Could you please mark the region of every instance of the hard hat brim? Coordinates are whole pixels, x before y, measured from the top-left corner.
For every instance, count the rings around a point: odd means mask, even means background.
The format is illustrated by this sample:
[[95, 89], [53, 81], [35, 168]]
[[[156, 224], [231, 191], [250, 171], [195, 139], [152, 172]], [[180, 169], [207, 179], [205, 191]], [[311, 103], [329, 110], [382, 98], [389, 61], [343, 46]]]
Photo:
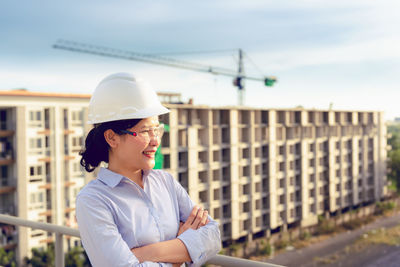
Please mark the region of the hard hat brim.
[[110, 114], [106, 118], [103, 114], [97, 118], [96, 117], [88, 119], [87, 124], [97, 124], [106, 122], [122, 120], [135, 119], [143, 119], [168, 113], [170, 112], [170, 110], [161, 105], [156, 105], [158, 106], [151, 107], [134, 112], [130, 113], [121, 114], [119, 113]]

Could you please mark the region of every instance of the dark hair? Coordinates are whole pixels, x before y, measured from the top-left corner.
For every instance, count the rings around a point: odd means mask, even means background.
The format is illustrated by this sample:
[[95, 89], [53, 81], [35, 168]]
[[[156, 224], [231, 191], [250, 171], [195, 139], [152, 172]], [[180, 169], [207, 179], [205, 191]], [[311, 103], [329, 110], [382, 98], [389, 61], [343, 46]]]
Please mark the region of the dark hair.
[[95, 168], [99, 166], [100, 163], [104, 161], [104, 162], [108, 163], [109, 159], [109, 151], [110, 147], [106, 141], [104, 137], [104, 132], [109, 129], [113, 130], [117, 135], [123, 135], [122, 130], [126, 130], [136, 125], [141, 119], [133, 119], [129, 120], [124, 120], [114, 121], [97, 124], [91, 129], [86, 138], [85, 142], [85, 146], [83, 150], [79, 153], [81, 156], [80, 164], [84, 167], [87, 172], [91, 172], [95, 170]]

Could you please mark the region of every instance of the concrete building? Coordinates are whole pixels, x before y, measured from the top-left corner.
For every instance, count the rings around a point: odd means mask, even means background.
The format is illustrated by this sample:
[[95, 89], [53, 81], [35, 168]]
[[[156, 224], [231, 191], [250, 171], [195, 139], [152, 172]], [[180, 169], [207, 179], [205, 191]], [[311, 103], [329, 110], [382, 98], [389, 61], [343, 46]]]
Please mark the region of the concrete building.
[[[217, 108], [184, 104], [167, 104], [171, 112], [160, 117], [161, 121], [169, 125], [169, 132], [165, 133], [162, 140], [162, 152], [164, 156], [164, 166], [188, 191], [194, 201], [203, 205], [220, 224], [222, 237], [226, 244], [233, 240], [244, 239], [267, 235], [273, 230], [294, 226], [309, 226], [317, 223], [318, 215], [340, 211], [379, 200], [386, 194], [386, 128], [382, 112], [370, 112], [292, 109], [260, 109], [236, 107]], [[22, 91], [0, 91], [0, 184], [0, 212], [15, 215], [27, 219], [65, 225], [74, 226], [74, 199], [81, 187], [94, 177], [81, 171], [78, 154], [83, 143], [84, 137], [90, 126], [85, 124], [90, 95], [50, 94]], [[32, 247], [40, 247], [52, 241], [52, 237], [42, 231], [20, 228], [17, 233], [12, 229], [5, 230], [0, 237], [0, 245], [7, 248], [18, 247], [18, 256], [26, 256]], [[67, 239], [65, 247], [72, 246], [79, 241]]]
[[386, 193], [386, 128], [382, 112], [371, 112], [294, 109], [290, 110], [240, 108], [216, 108], [188, 105], [168, 105], [172, 113], [161, 116], [161, 120], [170, 126], [170, 132], [165, 134], [162, 141], [164, 160], [164, 168], [171, 172], [188, 191], [194, 201], [202, 204], [220, 222], [223, 241], [230, 241], [244, 238], [248, 240], [256, 236], [269, 235], [271, 230], [295, 226], [309, 226], [318, 223], [318, 215], [335, 212], [380, 200]]
[[[84, 120], [90, 96], [86, 95], [35, 93], [24, 90], [16, 90], [12, 91], [0, 91], [0, 212], [31, 220], [75, 227], [74, 213], [75, 197], [77, 193], [90, 177], [85, 175], [80, 168], [78, 154], [81, 148], [87, 126]], [[45, 232], [21, 227], [18, 231], [14, 227], [1, 225], [0, 246], [8, 249], [15, 248], [20, 262], [24, 256], [30, 255], [31, 248], [38, 247], [43, 247], [49, 242], [54, 242], [54, 237]], [[65, 239], [66, 247], [79, 244], [79, 239]]]

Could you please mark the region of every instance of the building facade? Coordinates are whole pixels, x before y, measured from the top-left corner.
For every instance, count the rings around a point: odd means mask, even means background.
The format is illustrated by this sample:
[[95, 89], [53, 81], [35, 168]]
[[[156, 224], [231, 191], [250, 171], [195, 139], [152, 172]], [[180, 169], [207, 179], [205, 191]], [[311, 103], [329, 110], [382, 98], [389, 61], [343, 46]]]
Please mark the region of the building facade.
[[[170, 126], [162, 139], [162, 153], [164, 157], [164, 169], [170, 172], [187, 190], [194, 201], [205, 207], [220, 224], [222, 239], [227, 244], [232, 241], [268, 235], [274, 230], [295, 225], [305, 227], [316, 224], [318, 215], [340, 211], [377, 201], [386, 195], [386, 128], [382, 112], [291, 109], [260, 109], [236, 107], [219, 108], [186, 104], [166, 104], [171, 113], [160, 116], [161, 121]], [[90, 95], [82, 95], [34, 93], [21, 90], [17, 91], [0, 91], [0, 212], [32, 220], [76, 227], [74, 216], [75, 195], [93, 176], [82, 171], [79, 154], [85, 135], [91, 127], [85, 124]], [[2, 229], [0, 240], [0, 246], [6, 248], [16, 248], [20, 259], [28, 255], [32, 247], [43, 247], [54, 240], [52, 236], [42, 231], [0, 225]], [[79, 240], [66, 239], [66, 248], [79, 244]]]
[[171, 113], [161, 116], [161, 120], [169, 125], [170, 131], [163, 136], [162, 147], [164, 158], [164, 168], [171, 172], [188, 191], [194, 201], [203, 205], [220, 223], [222, 238], [225, 242], [246, 238], [269, 235], [271, 230], [294, 226], [306, 227], [317, 224], [319, 215], [333, 213], [377, 201], [386, 195], [386, 153], [387, 145], [386, 128], [382, 112], [369, 112], [295, 109], [291, 110], [239, 108], [215, 108], [187, 105], [169, 105]]
[[[77, 193], [90, 177], [84, 173], [80, 167], [78, 153], [81, 149], [86, 128], [85, 119], [90, 95], [82, 95], [38, 93], [19, 90], [13, 91], [0, 91], [0, 171], [0, 213], [18, 216], [25, 219], [75, 227], [74, 213], [75, 197]], [[30, 256], [31, 249], [44, 247], [50, 242], [54, 242], [54, 236], [43, 231], [21, 227], [17, 229], [11, 226], [1, 225], [2, 230], [0, 241], [0, 246], [9, 249], [15, 248], [19, 262], [26, 256]], [[70, 247], [79, 243], [79, 239], [65, 239], [65, 247]]]

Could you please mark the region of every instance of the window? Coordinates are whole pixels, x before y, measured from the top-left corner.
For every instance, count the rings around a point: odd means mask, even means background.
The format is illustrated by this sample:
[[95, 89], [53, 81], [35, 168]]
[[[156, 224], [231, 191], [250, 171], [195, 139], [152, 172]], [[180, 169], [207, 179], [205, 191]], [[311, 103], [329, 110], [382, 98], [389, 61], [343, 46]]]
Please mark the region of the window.
[[204, 202], [203, 203], [207, 202], [208, 198], [207, 194], [207, 190], [199, 192], [199, 196], [200, 202]]
[[279, 186], [280, 188], [284, 188], [284, 183], [285, 185], [284, 180], [285, 179], [280, 179], [279, 182]]
[[315, 214], [316, 213], [315, 208], [315, 204], [310, 204], [310, 213], [314, 213]]
[[41, 127], [42, 125], [42, 111], [40, 110], [33, 110], [29, 111], [29, 126], [36, 127]]
[[42, 138], [40, 137], [36, 137], [38, 138], [30, 138], [29, 141], [29, 148], [33, 150], [39, 149], [42, 148]]
[[72, 111], [71, 112], [71, 123], [74, 124], [78, 124], [82, 123], [83, 119], [83, 111], [81, 110], [74, 110]]
[[34, 165], [29, 167], [29, 176], [30, 174], [29, 181], [31, 182], [35, 182], [42, 181], [43, 179], [44, 172], [43, 171], [43, 166], [41, 165]]
[[72, 146], [75, 147], [82, 147], [83, 143], [83, 138], [81, 137], [74, 136], [76, 137], [72, 137]]
[[340, 141], [337, 141], [336, 144], [336, 149], [340, 149]]
[[282, 145], [283, 146], [279, 146], [279, 155], [284, 155], [284, 146]]
[[242, 212], [249, 212], [250, 210], [250, 202], [246, 202], [242, 204]]
[[310, 159], [309, 161], [309, 165], [310, 167], [314, 167], [315, 165], [315, 159]]
[[284, 195], [280, 195], [279, 198], [279, 204], [284, 204], [285, 202], [285, 196]]
[[301, 176], [300, 175], [296, 175], [296, 186], [300, 186], [301, 184]]
[[310, 193], [309, 191], [310, 197], [314, 197], [315, 195], [315, 190], [314, 189], [310, 189]]
[[247, 184], [243, 185], [242, 189], [242, 193], [245, 195], [249, 195], [251, 192], [250, 184]]
[[214, 200], [219, 200], [219, 189], [214, 189], [213, 194], [214, 196]]
[[280, 162], [279, 165], [279, 171], [284, 171], [284, 162]]
[[255, 185], [255, 192], [258, 192], [256, 193], [261, 192], [261, 182], [257, 182]]
[[214, 208], [213, 215], [214, 219], [219, 219], [220, 217], [220, 208]]

